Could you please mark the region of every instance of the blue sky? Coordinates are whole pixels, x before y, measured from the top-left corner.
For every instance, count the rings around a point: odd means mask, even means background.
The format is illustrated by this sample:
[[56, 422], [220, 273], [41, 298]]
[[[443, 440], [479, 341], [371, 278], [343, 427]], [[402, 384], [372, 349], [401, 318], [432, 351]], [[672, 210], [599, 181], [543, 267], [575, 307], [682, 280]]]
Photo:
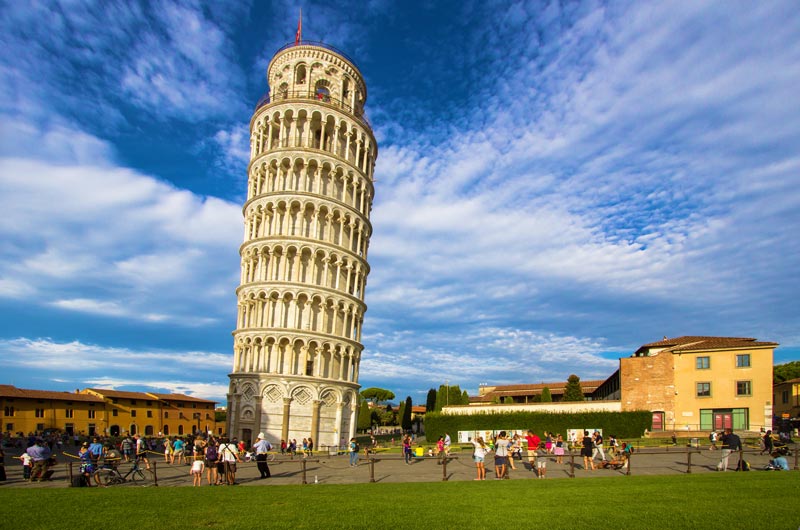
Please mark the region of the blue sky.
[[249, 120], [257, 100], [266, 90], [265, 69], [274, 51], [294, 38], [299, 6], [303, 8], [303, 38], [332, 44], [355, 59], [368, 84], [367, 112], [379, 144], [360, 384], [384, 387], [423, 404], [428, 389], [449, 381], [475, 394], [478, 385], [562, 381], [573, 372], [585, 379], [604, 378], [615, 370], [618, 358], [665, 335], [747, 336], [780, 343], [775, 362], [800, 359], [800, 15], [796, 2], [392, 2], [0, 2], [0, 356], [3, 383], [29, 388], [70, 390], [90, 386], [182, 392], [223, 402], [231, 369], [247, 159]]

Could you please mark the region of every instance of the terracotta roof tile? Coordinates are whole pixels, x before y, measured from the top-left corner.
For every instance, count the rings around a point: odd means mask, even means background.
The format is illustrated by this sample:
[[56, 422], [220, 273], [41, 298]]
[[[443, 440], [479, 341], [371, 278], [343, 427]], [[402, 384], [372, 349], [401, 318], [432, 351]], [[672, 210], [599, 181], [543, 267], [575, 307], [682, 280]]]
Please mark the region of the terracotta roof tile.
[[644, 349], [657, 348], [663, 348], [670, 351], [703, 350], [710, 349], [733, 348], [762, 347], [778, 346], [778, 344], [773, 342], [758, 342], [755, 338], [739, 337], [690, 336], [684, 336], [675, 338], [666, 338], [659, 341], [643, 345], [636, 352]]
[[26, 389], [22, 389], [9, 385], [0, 385], [0, 396], [8, 398], [18, 398], [55, 400], [74, 401], [102, 403], [102, 399], [96, 396], [87, 394], [81, 394], [63, 391], [53, 391]]

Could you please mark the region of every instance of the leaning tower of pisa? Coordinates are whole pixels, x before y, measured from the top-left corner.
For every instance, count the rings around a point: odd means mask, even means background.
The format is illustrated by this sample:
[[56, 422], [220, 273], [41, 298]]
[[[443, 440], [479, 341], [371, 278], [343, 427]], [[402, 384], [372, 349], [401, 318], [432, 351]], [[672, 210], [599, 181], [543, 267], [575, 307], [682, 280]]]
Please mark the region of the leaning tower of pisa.
[[368, 272], [367, 253], [371, 229], [369, 218], [374, 193], [373, 174], [378, 148], [363, 109], [367, 96], [364, 80], [355, 63], [343, 53], [325, 44], [303, 42], [282, 47], [273, 57], [266, 72], [270, 91], [258, 104], [250, 122], [251, 156], [248, 172], [248, 191], [243, 210], [245, 228], [241, 254], [241, 281], [237, 290], [238, 316], [234, 339], [234, 362], [228, 397], [228, 434], [253, 442], [257, 433], [264, 432], [273, 445], [283, 439], [312, 437], [317, 448], [338, 444], [356, 433], [362, 324], [365, 311], [364, 294]]

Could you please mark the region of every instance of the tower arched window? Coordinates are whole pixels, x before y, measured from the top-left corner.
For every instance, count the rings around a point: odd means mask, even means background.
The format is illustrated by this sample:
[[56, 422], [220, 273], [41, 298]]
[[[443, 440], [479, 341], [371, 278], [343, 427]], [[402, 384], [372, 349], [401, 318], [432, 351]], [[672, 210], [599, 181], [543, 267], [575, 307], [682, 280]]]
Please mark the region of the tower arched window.
[[303, 64], [297, 65], [295, 79], [295, 84], [301, 85], [306, 83], [306, 66]]
[[316, 98], [321, 101], [330, 102], [330, 95], [329, 84], [327, 80], [319, 80], [316, 84], [315, 90]]
[[284, 82], [279, 86], [278, 91], [278, 99], [286, 99], [288, 96], [288, 84]]

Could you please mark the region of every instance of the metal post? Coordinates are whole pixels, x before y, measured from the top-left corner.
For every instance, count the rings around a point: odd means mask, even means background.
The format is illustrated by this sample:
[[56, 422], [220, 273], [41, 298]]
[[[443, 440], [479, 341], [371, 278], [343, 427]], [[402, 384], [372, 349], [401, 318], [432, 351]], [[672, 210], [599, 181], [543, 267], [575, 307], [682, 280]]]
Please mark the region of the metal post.
[[152, 467], [151, 471], [153, 478], [154, 482], [154, 486], [158, 486], [157, 471], [157, 460], [154, 459], [152, 463]]
[[375, 462], [376, 460], [372, 457], [370, 455], [369, 460], [370, 480], [369, 479], [370, 484], [375, 482], [374, 469]]
[[442, 468], [443, 472], [442, 481], [447, 481], [447, 460], [448, 460], [446, 456], [445, 455], [442, 459]]
[[575, 478], [575, 473], [574, 468], [575, 470], [574, 457], [574, 450], [570, 448], [570, 455], [569, 453], [570, 459], [570, 475], [569, 473], [570, 478]]
[[73, 483], [73, 462], [69, 460], [68, 465], [68, 480], [70, 485], [74, 484]]
[[306, 459], [301, 459], [302, 471], [302, 484], [307, 484], [306, 473]]
[[630, 476], [631, 474], [631, 464], [633, 451], [630, 451], [628, 455], [627, 456], [627, 469], [626, 476]]
[[692, 464], [691, 462], [692, 452], [689, 447], [688, 449], [687, 447], [687, 474], [691, 474], [691, 468]]
[[[794, 470], [798, 471], [798, 448], [796, 443], [794, 446]], [[788, 445], [787, 443], [787, 447], [788, 449]]]

